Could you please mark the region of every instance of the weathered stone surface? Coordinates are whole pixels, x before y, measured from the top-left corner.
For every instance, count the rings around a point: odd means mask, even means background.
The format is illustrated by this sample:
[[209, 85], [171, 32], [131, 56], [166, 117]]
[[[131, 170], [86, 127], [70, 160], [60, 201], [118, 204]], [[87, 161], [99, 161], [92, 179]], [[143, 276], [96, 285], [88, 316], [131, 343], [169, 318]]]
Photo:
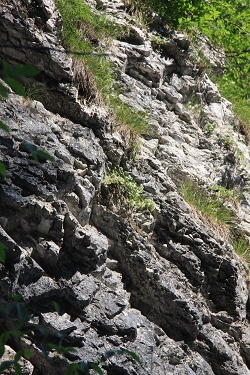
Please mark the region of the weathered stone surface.
[[[22, 374], [27, 375], [32, 375], [34, 370], [34, 366], [27, 360], [21, 356], [20, 363], [22, 370]], [[2, 357], [1, 358], [1, 362], [8, 361], [14, 361], [14, 356], [15, 358], [16, 353], [10, 346], [6, 345], [5, 346], [5, 351]], [[10, 366], [12, 367], [8, 369], [6, 369], [4, 373], [7, 375], [10, 375], [15, 374], [15, 370], [14, 366]]]
[[[0, 120], [10, 127], [10, 136], [0, 129], [0, 160], [6, 165], [7, 177], [0, 183], [0, 241], [6, 245], [6, 264], [0, 267], [0, 305], [10, 303], [12, 293], [20, 293], [31, 312], [33, 321], [49, 331], [49, 337], [54, 342], [64, 335], [65, 344], [76, 346], [77, 352], [69, 356], [70, 361], [96, 361], [109, 350], [126, 349], [135, 352], [142, 359], [142, 367], [128, 355], [110, 357], [104, 368], [105, 374], [170, 375], [248, 375], [250, 366], [249, 319], [250, 315], [249, 288], [246, 278], [246, 268], [229, 243], [221, 228], [210, 227], [194, 209], [184, 201], [178, 191], [184, 179], [191, 178], [209, 190], [214, 184], [222, 184], [225, 188], [232, 187], [245, 196], [234, 208], [239, 218], [239, 228], [250, 234], [249, 202], [250, 164], [249, 151], [243, 136], [235, 131], [235, 118], [229, 102], [222, 98], [216, 87], [190, 56], [193, 47], [186, 35], [167, 29], [157, 15], [153, 15], [150, 30], [141, 29], [134, 25], [129, 4], [118, 1], [94, 0], [87, 1], [94, 10], [106, 14], [128, 30], [127, 35], [109, 45], [109, 57], [120, 74], [121, 99], [137, 110], [148, 111], [151, 126], [141, 145], [138, 161], [130, 160], [123, 134], [118, 127], [111, 129], [114, 122], [105, 108], [93, 98], [87, 105], [73, 82], [72, 62], [57, 39], [62, 25], [60, 16], [52, 0], [39, 0], [35, 8], [30, 1], [11, 0], [0, 6], [0, 60], [6, 60], [11, 64], [32, 63], [42, 71], [36, 78], [23, 80], [28, 84], [41, 85], [45, 91], [36, 101], [22, 99], [10, 92], [9, 98], [0, 101]], [[108, 165], [110, 169], [122, 166], [144, 190], [142, 194], [156, 202], [153, 212], [131, 209], [123, 197], [108, 195], [102, 185]], [[24, 339], [12, 341], [14, 350], [31, 349], [32, 364], [22, 363], [23, 373], [63, 374], [66, 368], [65, 360], [51, 352], [45, 359], [40, 347], [40, 337], [27, 335]], [[23, 140], [48, 152], [56, 158], [54, 163], [43, 160], [36, 164]], [[0, 333], [13, 328], [16, 323], [13, 312], [13, 320], [0, 315]], [[160, 45], [155, 42], [156, 30], [166, 41]], [[56, 313], [52, 301], [60, 307]], [[218, 53], [213, 60], [218, 65]]]
[[94, 269], [100, 266], [104, 263], [107, 256], [108, 244], [107, 239], [104, 235], [100, 233], [93, 227], [87, 225], [84, 227], [79, 226], [75, 228], [73, 235], [71, 248], [67, 250], [71, 255], [72, 259], [76, 262], [80, 262], [83, 266], [87, 268]]

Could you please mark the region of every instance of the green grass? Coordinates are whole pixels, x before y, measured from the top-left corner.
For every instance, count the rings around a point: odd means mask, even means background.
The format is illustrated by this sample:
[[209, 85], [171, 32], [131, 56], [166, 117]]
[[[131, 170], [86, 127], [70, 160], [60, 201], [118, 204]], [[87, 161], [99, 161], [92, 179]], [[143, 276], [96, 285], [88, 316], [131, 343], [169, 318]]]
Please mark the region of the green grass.
[[136, 208], [140, 210], [145, 210], [154, 211], [155, 206], [153, 201], [143, 196], [143, 186], [137, 184], [131, 176], [121, 168], [119, 168], [109, 172], [103, 183], [104, 185], [108, 187], [114, 194], [124, 196], [131, 208]]
[[[223, 1], [212, 0], [208, 1], [204, 0], [173, 0], [169, 1], [163, 0], [130, 0], [136, 9], [148, 14], [153, 11], [160, 15], [167, 24], [171, 28], [185, 30], [189, 35], [193, 36], [197, 35], [197, 31], [209, 37], [215, 47], [224, 50], [227, 58], [226, 71], [224, 76], [215, 80], [223, 96], [227, 99], [232, 102], [234, 111], [244, 123], [250, 126], [250, 88], [249, 83], [250, 61], [250, 5], [249, 0], [243, 2], [238, 0]], [[158, 34], [153, 37], [156, 43], [159, 45], [163, 42], [162, 34]], [[167, 25], [166, 29], [170, 28]]]
[[[65, 48], [73, 53], [77, 52], [77, 58], [82, 60], [86, 65], [94, 78], [95, 84], [97, 89], [101, 94], [103, 100], [116, 119], [118, 123], [125, 124], [129, 127], [131, 131], [137, 134], [142, 134], [147, 133], [148, 124], [145, 113], [138, 112], [134, 111], [131, 107], [119, 99], [120, 90], [117, 86], [116, 82], [117, 78], [113, 71], [112, 66], [105, 55], [106, 51], [102, 47], [102, 41], [107, 45], [114, 37], [118, 38], [122, 36], [125, 31], [103, 16], [93, 13], [89, 7], [81, 0], [56, 0], [56, 4], [62, 16], [63, 22], [63, 26], [62, 41]], [[80, 50], [83, 54], [78, 54]]]
[[238, 221], [237, 217], [234, 212], [225, 206], [225, 201], [229, 198], [212, 192], [211, 191], [209, 195], [205, 190], [201, 189], [190, 180], [183, 182], [181, 188], [181, 192], [185, 200], [193, 205], [200, 211], [202, 215], [211, 219], [215, 222], [223, 223], [229, 226], [234, 227]]
[[247, 265], [250, 270], [250, 245], [244, 235], [239, 236], [241, 237], [234, 236], [232, 237], [231, 242], [233, 247], [235, 251], [243, 260]]
[[204, 218], [217, 224], [222, 224], [226, 226], [230, 232], [229, 239], [235, 251], [242, 259], [250, 270], [250, 244], [242, 232], [237, 229], [238, 218], [234, 212], [225, 206], [225, 202], [232, 202], [233, 204], [239, 199], [239, 195], [235, 194], [233, 190], [225, 189], [224, 187], [216, 185], [212, 187], [212, 191], [208, 194], [207, 192], [200, 188], [191, 181], [187, 180], [181, 185], [181, 191], [184, 199], [198, 209]]
[[232, 103], [234, 112], [235, 112], [244, 123], [250, 127], [250, 98], [248, 99], [240, 95], [239, 96], [240, 88], [236, 85], [234, 84], [236, 83], [226, 76], [219, 78], [215, 81], [218, 86], [221, 94]]

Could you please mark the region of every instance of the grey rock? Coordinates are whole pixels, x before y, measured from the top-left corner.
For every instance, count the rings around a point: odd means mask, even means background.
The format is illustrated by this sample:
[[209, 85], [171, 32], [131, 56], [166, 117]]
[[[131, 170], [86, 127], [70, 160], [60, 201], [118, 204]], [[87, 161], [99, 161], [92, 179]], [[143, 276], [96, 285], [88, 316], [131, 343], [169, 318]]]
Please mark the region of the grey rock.
[[26, 302], [39, 300], [40, 299], [49, 298], [60, 295], [61, 291], [57, 283], [53, 281], [50, 277], [46, 276], [42, 276], [35, 282], [30, 283], [32, 284], [27, 285], [23, 284], [21, 285], [17, 285], [13, 288], [13, 292], [17, 294], [20, 293], [22, 296], [24, 301]]
[[76, 262], [80, 262], [84, 267], [94, 269], [101, 265], [105, 262], [107, 255], [108, 245], [107, 238], [93, 227], [88, 225], [84, 227], [79, 226], [75, 228], [73, 235], [72, 242], [72, 248], [67, 250], [70, 252], [72, 259]]
[[[159, 374], [220, 375], [247, 375], [250, 367], [249, 340], [249, 287], [245, 279], [246, 267], [223, 236], [180, 196], [179, 190], [184, 179], [190, 178], [210, 191], [212, 185], [235, 186], [240, 192], [244, 187], [244, 199], [234, 207], [240, 221], [239, 228], [250, 234], [249, 203], [249, 149], [234, 128], [236, 121], [229, 102], [222, 98], [217, 88], [199, 68], [190, 54], [195, 48], [184, 34], [165, 28], [158, 15], [152, 15], [151, 31], [134, 26], [128, 2], [87, 0], [94, 12], [105, 14], [128, 30], [127, 35], [107, 46], [107, 54], [119, 74], [120, 98], [134, 110], [146, 111], [152, 128], [141, 142], [143, 146], [136, 162], [129, 155], [129, 136], [122, 132], [96, 95], [86, 101], [74, 83], [71, 59], [60, 45], [59, 37], [63, 22], [52, 0], [39, 0], [34, 8], [30, 0], [24, 5], [20, 0], [8, 0], [0, 9], [0, 60], [6, 60], [11, 64], [32, 63], [42, 71], [38, 77], [22, 79], [26, 85], [38, 85], [45, 91], [33, 102], [17, 96], [8, 87], [9, 99], [0, 101], [0, 120], [10, 126], [10, 136], [0, 130], [0, 160], [6, 164], [7, 178], [0, 183], [0, 241], [6, 245], [7, 262], [0, 267], [0, 295], [1, 305], [11, 302], [11, 293], [21, 293], [25, 302], [32, 311], [32, 318], [49, 332], [54, 341], [63, 335], [66, 344], [78, 349], [68, 357], [70, 362], [93, 361], [105, 356], [106, 350], [128, 349], [138, 354], [143, 363], [142, 367], [126, 354], [109, 358], [104, 372], [145, 375]], [[154, 200], [155, 208], [152, 213], [129, 208], [125, 198], [117, 196], [114, 190], [112, 199], [107, 199], [102, 183], [108, 165], [110, 169], [122, 166], [143, 189], [144, 197]], [[21, 340], [13, 339], [13, 349], [18, 350], [30, 349], [32, 358], [31, 373], [64, 374], [66, 361], [51, 351], [46, 359], [39, 348], [41, 339], [28, 334]], [[42, 159], [38, 164], [31, 159], [29, 151], [23, 140], [56, 156], [54, 164]], [[14, 329], [16, 319], [13, 311], [13, 320], [1, 315], [0, 335], [4, 330]], [[166, 41], [159, 47], [152, 42], [152, 34], [159, 31]], [[226, 136], [232, 139], [230, 151], [223, 142]], [[216, 128], [208, 135], [205, 126], [214, 124]], [[59, 312], [53, 311], [52, 300], [59, 304]], [[245, 167], [237, 156], [237, 150], [243, 155]], [[219, 57], [213, 60], [218, 65]]]
[[39, 263], [46, 272], [50, 272], [55, 270], [57, 266], [57, 263], [60, 251], [60, 247], [52, 241], [48, 241], [44, 240], [38, 243], [36, 247], [33, 251], [32, 253], [32, 257]]

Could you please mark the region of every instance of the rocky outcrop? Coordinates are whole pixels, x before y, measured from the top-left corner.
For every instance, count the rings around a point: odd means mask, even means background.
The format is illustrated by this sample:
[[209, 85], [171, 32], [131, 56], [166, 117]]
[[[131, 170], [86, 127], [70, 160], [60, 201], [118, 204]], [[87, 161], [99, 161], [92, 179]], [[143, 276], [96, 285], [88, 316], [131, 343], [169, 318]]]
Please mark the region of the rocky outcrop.
[[[179, 33], [165, 30], [157, 17], [148, 32], [130, 24], [131, 17], [122, 2], [91, 1], [91, 6], [126, 24], [131, 30], [126, 40], [114, 40], [109, 51], [109, 58], [120, 72], [121, 99], [135, 108], [149, 113], [150, 130], [142, 140], [138, 163], [129, 158], [122, 135], [113, 126], [113, 121], [106, 108], [92, 102], [84, 103], [75, 85], [72, 62], [59, 42], [61, 19], [53, 1], [27, 1], [12, 0], [0, 6], [0, 58], [13, 64], [32, 63], [42, 71], [37, 77], [23, 81], [27, 84], [38, 84], [47, 90], [39, 94], [40, 101], [21, 98], [10, 91], [9, 98], [0, 100], [1, 120], [10, 127], [10, 135], [0, 130], [0, 160], [6, 165], [7, 178], [1, 179], [0, 212], [0, 240], [6, 247], [6, 262], [1, 266], [0, 297], [1, 305], [11, 302], [12, 294], [21, 294], [33, 321], [48, 331], [48, 340], [55, 343], [63, 334], [65, 346], [73, 346], [78, 350], [67, 357], [70, 362], [95, 361], [108, 351], [123, 348], [134, 352], [142, 359], [142, 367], [126, 354], [108, 358], [103, 368], [106, 374], [149, 374], [246, 375], [250, 373], [249, 294], [246, 278], [246, 267], [223, 235], [203, 222], [201, 217], [180, 195], [179, 188], [184, 178], [190, 177], [206, 188], [216, 184], [239, 191], [244, 195], [236, 210], [239, 217], [239, 227], [250, 235], [249, 196], [249, 151], [243, 135], [236, 131], [237, 120], [231, 110], [231, 104], [222, 97], [216, 87], [191, 57], [188, 37]], [[144, 194], [156, 203], [152, 212], [123, 208], [120, 196], [112, 200], [102, 185], [108, 167], [122, 166], [144, 189]], [[63, 374], [66, 368], [65, 359], [52, 351], [44, 358], [41, 336], [32, 333], [21, 340], [13, 339], [5, 353], [5, 358], [10, 358], [14, 350], [30, 348], [32, 358], [22, 366], [25, 374]], [[41, 159], [38, 164], [29, 155], [27, 143], [45, 150], [55, 157], [54, 163]], [[1, 315], [1, 332], [14, 327], [16, 318]], [[165, 33], [165, 44], [156, 44], [155, 30]], [[56, 312], [52, 302], [61, 307]]]

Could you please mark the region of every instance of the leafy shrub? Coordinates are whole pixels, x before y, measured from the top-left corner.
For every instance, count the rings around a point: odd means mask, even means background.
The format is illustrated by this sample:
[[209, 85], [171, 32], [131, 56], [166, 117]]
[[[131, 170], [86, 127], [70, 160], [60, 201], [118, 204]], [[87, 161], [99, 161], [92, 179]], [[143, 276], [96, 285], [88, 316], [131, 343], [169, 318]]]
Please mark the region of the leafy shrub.
[[250, 66], [250, 12], [249, 1], [245, 2], [237, 0], [225, 1], [209, 0], [173, 0], [169, 1], [163, 0], [130, 0], [137, 8], [145, 11], [153, 11], [159, 14], [170, 27], [179, 28], [186, 30], [193, 35], [194, 41], [197, 36], [197, 30], [208, 37], [214, 43], [215, 47], [224, 48], [227, 58], [226, 74], [222, 77], [216, 79], [222, 94], [233, 103], [233, 107], [236, 113], [249, 125], [250, 123], [250, 108], [249, 104], [250, 96], [249, 80]]

